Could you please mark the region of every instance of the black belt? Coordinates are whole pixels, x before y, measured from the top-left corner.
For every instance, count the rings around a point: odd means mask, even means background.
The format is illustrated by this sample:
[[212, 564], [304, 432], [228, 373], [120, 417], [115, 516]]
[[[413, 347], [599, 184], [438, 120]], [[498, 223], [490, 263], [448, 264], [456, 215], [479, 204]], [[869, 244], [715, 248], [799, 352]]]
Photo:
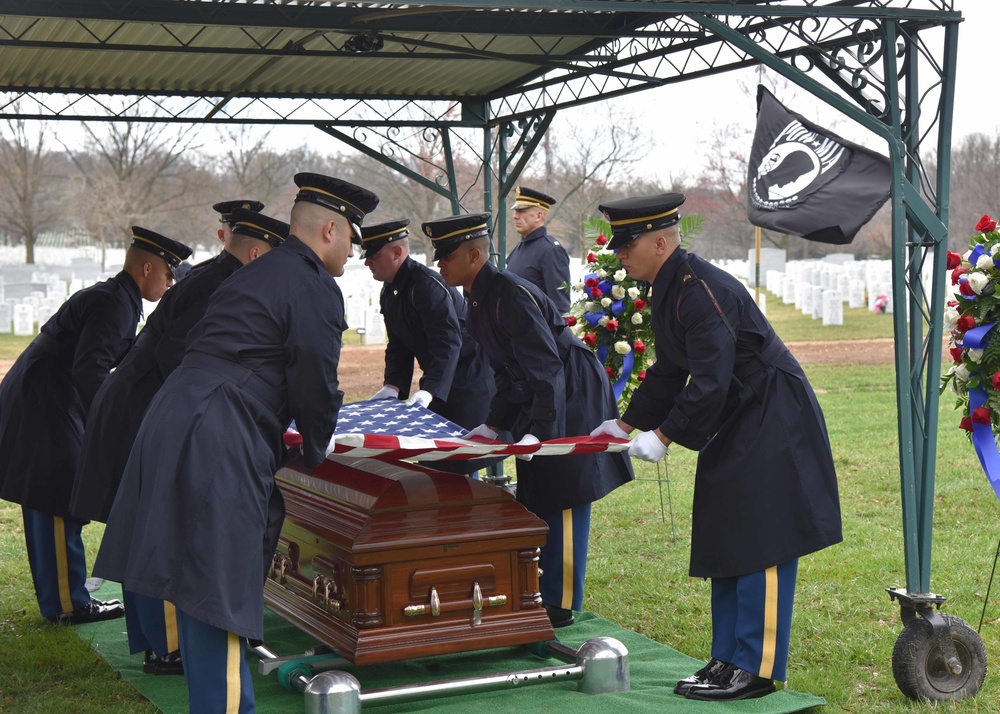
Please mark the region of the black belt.
[[748, 378], [771, 364], [777, 359], [787, 352], [787, 348], [776, 334], [769, 344], [755, 354], [755, 361], [750, 362], [744, 366], [734, 369], [734, 376], [742, 382]]
[[252, 370], [236, 362], [204, 352], [190, 351], [185, 354], [182, 365], [206, 370], [221, 377], [246, 391], [274, 413], [280, 412], [284, 406], [284, 401], [279, 390], [264, 380]]

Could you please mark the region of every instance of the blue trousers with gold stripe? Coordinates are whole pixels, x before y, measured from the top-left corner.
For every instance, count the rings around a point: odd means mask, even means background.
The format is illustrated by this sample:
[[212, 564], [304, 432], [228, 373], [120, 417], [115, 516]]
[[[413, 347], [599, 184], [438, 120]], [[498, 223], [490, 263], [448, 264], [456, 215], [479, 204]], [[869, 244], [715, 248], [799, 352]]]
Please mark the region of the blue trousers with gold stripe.
[[123, 590], [123, 601], [125, 605], [125, 616], [130, 653], [135, 654], [151, 649], [157, 656], [162, 657], [179, 649], [179, 638], [176, 609], [170, 602]]
[[86, 588], [86, 557], [81, 535], [83, 523], [74, 520], [46, 514], [32, 509], [22, 508], [27, 550], [36, 596], [42, 617], [53, 618], [90, 603], [91, 597]]
[[785, 681], [789, 647], [793, 603], [798, 561], [795, 559], [762, 571], [735, 577], [712, 579], [712, 656], [765, 678]]
[[542, 571], [540, 587], [543, 604], [578, 611], [582, 610], [589, 540], [591, 504], [584, 505], [552, 514], [537, 514], [548, 524], [549, 530], [545, 546], [541, 550], [539, 566]]
[[236, 635], [198, 620], [181, 610], [177, 610], [177, 619], [180, 636], [181, 657], [184, 663], [184, 674], [189, 692], [189, 704], [190, 714], [255, 714], [255, 702], [250, 670], [246, 658], [246, 640]]

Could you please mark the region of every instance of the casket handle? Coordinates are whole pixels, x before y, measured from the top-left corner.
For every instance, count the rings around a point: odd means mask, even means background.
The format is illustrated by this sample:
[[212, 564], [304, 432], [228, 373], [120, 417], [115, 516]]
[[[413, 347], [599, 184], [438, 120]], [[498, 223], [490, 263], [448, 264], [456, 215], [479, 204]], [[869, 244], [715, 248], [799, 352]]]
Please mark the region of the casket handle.
[[467, 609], [471, 606], [474, 611], [474, 621], [478, 612], [481, 619], [481, 612], [484, 607], [496, 607], [506, 605], [508, 596], [502, 594], [484, 597], [477, 581], [473, 587], [472, 599], [465, 599], [442, 603], [436, 587], [430, 587], [430, 600], [429, 604], [406, 605], [403, 609], [404, 615], [410, 617], [430, 614], [435, 617], [439, 616], [442, 611], [451, 611]]

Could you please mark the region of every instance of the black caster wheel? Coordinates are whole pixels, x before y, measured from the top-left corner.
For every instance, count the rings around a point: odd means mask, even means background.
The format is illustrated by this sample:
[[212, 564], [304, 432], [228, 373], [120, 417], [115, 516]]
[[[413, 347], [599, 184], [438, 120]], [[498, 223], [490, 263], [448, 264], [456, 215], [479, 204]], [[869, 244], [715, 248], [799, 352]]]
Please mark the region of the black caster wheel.
[[948, 666], [935, 638], [931, 623], [921, 617], [915, 617], [906, 625], [895, 643], [892, 659], [893, 674], [897, 685], [904, 695], [915, 700], [956, 700], [975, 695], [983, 684], [987, 667], [987, 655], [982, 641], [977, 632], [961, 619], [947, 614], [940, 614], [946, 620], [961, 666], [961, 671], [955, 674]]

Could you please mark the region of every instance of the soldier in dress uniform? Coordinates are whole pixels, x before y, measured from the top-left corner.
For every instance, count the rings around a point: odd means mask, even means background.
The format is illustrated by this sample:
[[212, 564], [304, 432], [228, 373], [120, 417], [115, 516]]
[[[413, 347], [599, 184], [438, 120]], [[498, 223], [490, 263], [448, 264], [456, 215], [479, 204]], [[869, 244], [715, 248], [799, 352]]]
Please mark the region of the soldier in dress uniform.
[[[489, 263], [488, 213], [482, 213], [440, 219], [422, 224], [423, 230], [431, 239], [442, 276], [447, 284], [464, 288], [468, 302], [467, 328], [492, 362], [496, 389], [485, 423], [466, 435], [496, 438], [499, 431], [510, 431], [520, 444], [586, 434], [597, 425], [619, 414], [606, 372], [591, 351], [572, 332], [554, 306], [534, 285]], [[554, 627], [573, 624], [573, 611], [582, 607], [592, 502], [634, 478], [630, 461], [624, 453], [523, 458], [517, 461], [517, 499], [549, 525], [549, 535], [540, 557], [542, 599]]]
[[233, 211], [238, 208], [259, 213], [263, 210], [264, 204], [260, 201], [245, 199], [240, 199], [220, 202], [213, 205], [213, 210], [220, 214], [219, 222], [220, 226], [217, 232], [217, 235], [224, 248], [228, 245], [235, 223]]
[[506, 269], [533, 284], [554, 303], [558, 312], [562, 315], [568, 313], [570, 304], [569, 287], [570, 275], [568, 254], [561, 244], [546, 230], [545, 223], [549, 211], [557, 200], [546, 194], [526, 187], [517, 187], [512, 209], [514, 226], [521, 239], [507, 258]]
[[284, 504], [273, 477], [286, 458], [282, 435], [293, 418], [303, 439], [302, 454], [306, 468], [316, 468], [325, 458], [344, 393], [338, 388], [337, 369], [345, 324], [343, 296], [334, 278], [341, 275], [363, 219], [379, 202], [372, 192], [339, 179], [300, 172], [288, 239], [281, 245], [238, 271], [216, 290], [204, 317], [190, 332], [184, 357], [149, 405], [124, 471], [95, 567], [96, 575], [119, 581], [132, 592], [175, 604], [191, 712], [254, 711], [252, 682], [245, 656], [246, 640], [263, 637], [263, 585], [284, 517]]
[[157, 302], [173, 282], [173, 271], [192, 251], [181, 243], [134, 225], [132, 241], [126, 253], [123, 269], [114, 277], [73, 294], [41, 328], [39, 334], [23, 352], [0, 385], [0, 498], [22, 505], [28, 556], [41, 615], [52, 622], [77, 623], [98, 621], [123, 616], [121, 601], [102, 602], [92, 598], [86, 588], [86, 559], [81, 534], [84, 521], [70, 515], [69, 502], [89, 407], [110, 371], [131, 347], [142, 311], [142, 299]]
[[657, 357], [620, 420], [610, 420], [592, 433], [625, 437], [635, 429], [643, 430], [631, 443], [630, 454], [643, 460], [659, 461], [672, 441], [699, 452], [694, 495], [690, 576], [712, 579], [712, 659], [704, 668], [676, 684], [675, 693], [698, 700], [731, 700], [763, 696], [776, 690], [772, 680], [785, 680], [798, 558], [842, 541], [837, 480], [823, 415], [804, 373], [738, 280], [719, 268], [680, 248], [679, 210], [684, 194], [670, 193], [611, 201], [599, 207], [614, 228], [610, 245], [631, 277], [652, 283], [652, 323]]
[[[142, 419], [151, 400], [183, 358], [188, 333], [203, 316], [216, 289], [237, 270], [281, 244], [288, 235], [288, 224], [238, 206], [232, 210], [233, 232], [227, 246], [219, 255], [196, 266], [187, 279], [170, 290], [150, 317], [131, 350], [97, 392], [89, 413], [69, 510], [76, 520], [106, 522], [127, 460]], [[124, 591], [130, 648], [132, 653], [145, 652], [144, 671], [153, 674], [182, 674], [174, 605]]]
[[[447, 286], [439, 274], [409, 257], [408, 218], [362, 228], [361, 256], [375, 279], [384, 283], [380, 298], [380, 307], [386, 326], [388, 338], [385, 354], [384, 386], [372, 397], [408, 399], [408, 403], [418, 403], [468, 430], [484, 422], [492, 394], [492, 372], [477, 343], [464, 333], [466, 307], [464, 297], [453, 287]], [[416, 393], [409, 397], [415, 358], [423, 373]]]

